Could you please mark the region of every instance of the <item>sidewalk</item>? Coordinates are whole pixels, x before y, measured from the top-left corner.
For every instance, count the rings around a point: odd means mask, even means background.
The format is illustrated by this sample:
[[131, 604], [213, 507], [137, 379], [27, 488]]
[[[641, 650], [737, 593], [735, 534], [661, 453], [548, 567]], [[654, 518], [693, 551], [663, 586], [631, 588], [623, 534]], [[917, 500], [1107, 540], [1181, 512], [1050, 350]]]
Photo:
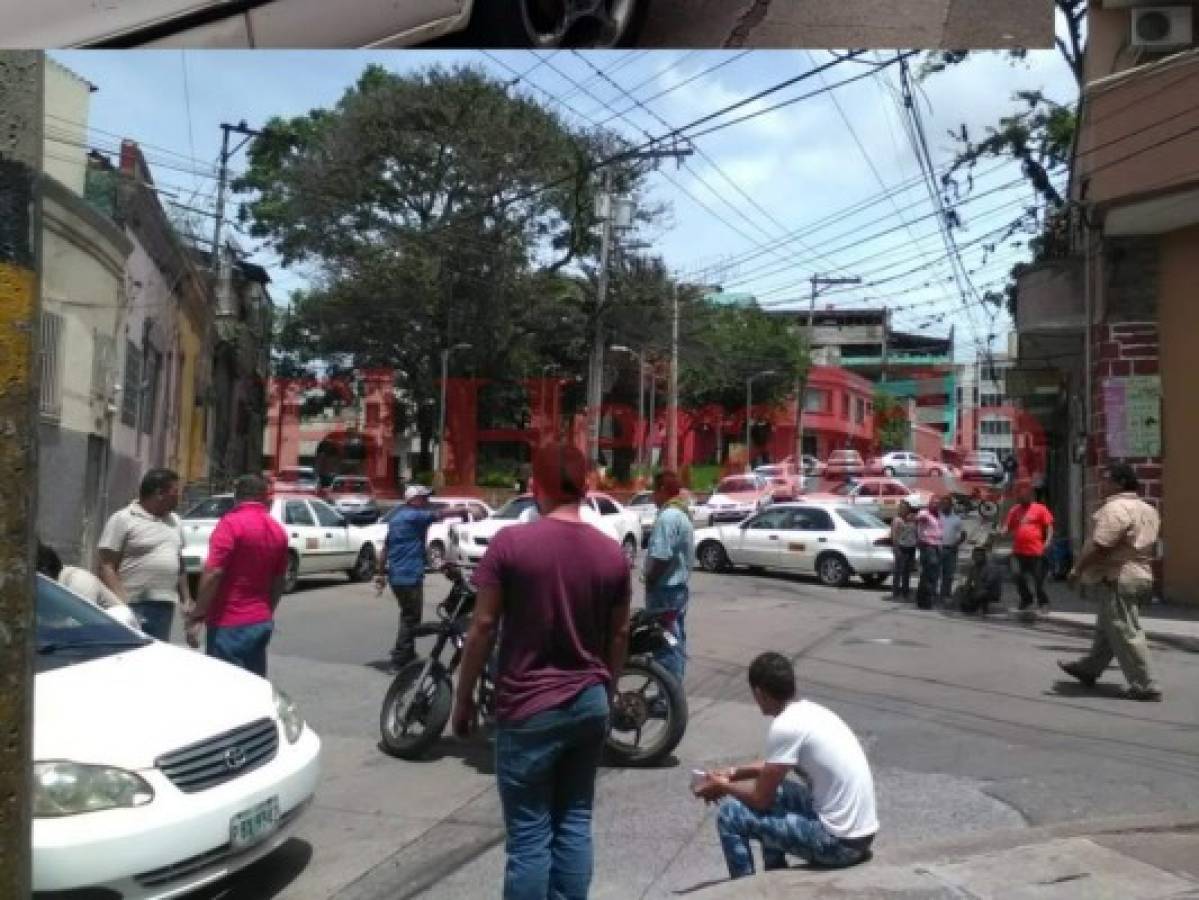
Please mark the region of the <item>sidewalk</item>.
[[797, 867], [712, 886], [694, 895], [705, 900], [752, 898], [901, 898], [911, 900], [1026, 898], [1030, 900], [1153, 900], [1157, 898], [1199, 898], [1199, 822], [1156, 818], [1061, 826], [989, 834], [966, 842], [918, 847], [894, 846], [865, 864], [849, 869], [831, 871]]

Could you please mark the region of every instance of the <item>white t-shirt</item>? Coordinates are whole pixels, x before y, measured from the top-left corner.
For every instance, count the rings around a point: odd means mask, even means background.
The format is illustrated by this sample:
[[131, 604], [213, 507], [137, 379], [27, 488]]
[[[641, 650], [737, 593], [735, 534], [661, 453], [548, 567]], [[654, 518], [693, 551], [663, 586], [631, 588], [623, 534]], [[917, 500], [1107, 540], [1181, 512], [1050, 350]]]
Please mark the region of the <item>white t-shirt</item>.
[[954, 513], [941, 513], [940, 517], [942, 528], [942, 546], [949, 547], [954, 547], [958, 545], [964, 526], [964, 522], [961, 516]]
[[150, 600], [177, 603], [183, 538], [179, 519], [172, 512], [161, 518], [151, 515], [136, 501], [111, 515], [99, 540], [98, 548], [119, 554], [120, 560], [118, 572], [129, 601]]
[[790, 703], [774, 720], [769, 730], [765, 762], [793, 766], [810, 786], [815, 808], [820, 819], [830, 833], [841, 838], [861, 838], [875, 834], [879, 828], [872, 775], [864, 752], [855, 735], [841, 718], [831, 711], [811, 701], [801, 700]]

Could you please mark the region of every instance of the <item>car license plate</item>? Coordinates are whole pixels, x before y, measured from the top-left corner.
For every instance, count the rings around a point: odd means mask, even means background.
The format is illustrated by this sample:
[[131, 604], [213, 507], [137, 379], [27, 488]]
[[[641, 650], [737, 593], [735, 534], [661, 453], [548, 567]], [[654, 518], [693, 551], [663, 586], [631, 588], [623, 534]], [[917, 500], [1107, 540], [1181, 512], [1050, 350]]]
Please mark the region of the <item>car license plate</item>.
[[230, 823], [230, 844], [235, 849], [247, 847], [263, 840], [277, 828], [280, 817], [278, 797], [272, 797], [234, 816]]
[[677, 645], [678, 641], [677, 637], [668, 631], [664, 631], [663, 636], [668, 645], [672, 647]]

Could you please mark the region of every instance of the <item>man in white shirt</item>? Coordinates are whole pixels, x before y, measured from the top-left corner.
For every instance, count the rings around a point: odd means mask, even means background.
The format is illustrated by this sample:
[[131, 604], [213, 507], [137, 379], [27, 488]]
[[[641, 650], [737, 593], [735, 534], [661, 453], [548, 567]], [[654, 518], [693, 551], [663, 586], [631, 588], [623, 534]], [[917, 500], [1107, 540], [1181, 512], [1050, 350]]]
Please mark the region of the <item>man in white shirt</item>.
[[[748, 671], [749, 685], [762, 713], [773, 718], [767, 741], [767, 753], [764, 762], [706, 773], [694, 790], [696, 795], [709, 802], [718, 801], [717, 830], [731, 878], [747, 877], [755, 872], [750, 839], [761, 842], [766, 869], [785, 868], [787, 853], [823, 867], [849, 867], [869, 858], [872, 841], [879, 828], [872, 775], [862, 747], [849, 727], [833, 712], [808, 700], [796, 699], [795, 670], [783, 655], [767, 652], [755, 658]], [[785, 778], [793, 770], [803, 781]]]

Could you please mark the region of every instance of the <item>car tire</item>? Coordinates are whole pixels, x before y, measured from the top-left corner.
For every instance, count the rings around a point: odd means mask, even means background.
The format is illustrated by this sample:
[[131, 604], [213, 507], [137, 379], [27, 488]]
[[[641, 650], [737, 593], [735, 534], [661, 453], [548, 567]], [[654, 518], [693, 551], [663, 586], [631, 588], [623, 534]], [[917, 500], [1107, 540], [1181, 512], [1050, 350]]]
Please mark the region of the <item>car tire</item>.
[[848, 585], [851, 573], [851, 569], [847, 561], [841, 554], [834, 552], [826, 552], [816, 559], [816, 573], [821, 583], [826, 586], [842, 588]]
[[615, 40], [596, 41], [585, 34], [570, 36], [565, 40], [551, 40], [547, 34], [537, 31], [536, 19], [530, 17], [529, 0], [478, 0], [465, 37], [471, 42], [467, 46], [505, 48], [562, 49], [572, 47], [596, 49], [616, 49], [634, 46], [647, 18], [650, 0], [626, 0], [630, 5], [624, 19], [624, 25]]
[[294, 591], [298, 583], [299, 555], [291, 550], [288, 555], [288, 561], [285, 573], [283, 591], [285, 593], [290, 593]]
[[706, 571], [713, 573], [723, 572], [730, 568], [730, 561], [722, 545], [718, 541], [710, 540], [701, 544], [698, 549], [697, 554], [701, 567]]
[[346, 572], [352, 583], [364, 582], [370, 579], [374, 574], [376, 567], [375, 552], [373, 546], [368, 543], [361, 548], [354, 566]]
[[440, 571], [444, 565], [446, 560], [446, 549], [444, 544], [440, 541], [432, 541], [427, 549], [427, 565], [430, 570], [436, 571]]

